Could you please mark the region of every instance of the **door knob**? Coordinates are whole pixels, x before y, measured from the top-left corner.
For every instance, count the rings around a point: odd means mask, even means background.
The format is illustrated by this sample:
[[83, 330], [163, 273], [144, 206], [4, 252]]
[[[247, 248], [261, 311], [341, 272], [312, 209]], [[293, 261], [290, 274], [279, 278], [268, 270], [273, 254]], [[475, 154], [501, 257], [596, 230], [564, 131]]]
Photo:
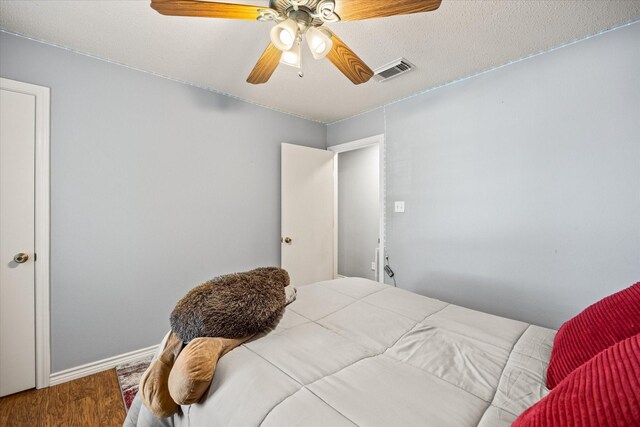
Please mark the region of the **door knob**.
[[29, 255], [25, 253], [19, 253], [15, 255], [13, 259], [16, 263], [20, 264], [24, 263], [29, 259]]
[[281, 241], [287, 244], [291, 244], [292, 243], [292, 239], [290, 237], [286, 237], [282, 239], [281, 240]]

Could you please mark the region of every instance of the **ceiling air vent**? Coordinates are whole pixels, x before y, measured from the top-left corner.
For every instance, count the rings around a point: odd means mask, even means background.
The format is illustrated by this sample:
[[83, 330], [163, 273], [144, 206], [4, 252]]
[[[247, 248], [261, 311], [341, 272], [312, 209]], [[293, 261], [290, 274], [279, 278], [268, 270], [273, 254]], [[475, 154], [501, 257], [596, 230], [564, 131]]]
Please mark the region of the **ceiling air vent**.
[[416, 67], [404, 58], [400, 58], [374, 70], [374, 77], [378, 82], [383, 82], [401, 75], [413, 70]]

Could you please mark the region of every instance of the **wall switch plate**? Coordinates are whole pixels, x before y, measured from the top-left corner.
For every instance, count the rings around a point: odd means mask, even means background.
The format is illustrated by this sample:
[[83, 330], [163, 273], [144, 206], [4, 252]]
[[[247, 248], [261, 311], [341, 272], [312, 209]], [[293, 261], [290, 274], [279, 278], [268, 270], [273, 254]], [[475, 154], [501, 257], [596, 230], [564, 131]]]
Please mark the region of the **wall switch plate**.
[[374, 271], [376, 270], [376, 264], [375, 262], [371, 262], [371, 270]]
[[395, 201], [395, 212], [397, 213], [401, 213], [405, 212], [405, 202], [403, 201]]

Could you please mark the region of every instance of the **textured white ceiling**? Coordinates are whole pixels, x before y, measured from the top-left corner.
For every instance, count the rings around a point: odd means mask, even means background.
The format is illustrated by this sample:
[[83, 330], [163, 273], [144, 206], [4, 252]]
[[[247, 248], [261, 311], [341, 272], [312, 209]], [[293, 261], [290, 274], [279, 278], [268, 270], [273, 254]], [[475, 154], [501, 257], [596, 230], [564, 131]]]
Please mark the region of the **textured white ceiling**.
[[[322, 122], [331, 122], [369, 110], [397, 99], [537, 53], [640, 18], [640, 0], [496, 0], [443, 0], [441, 7], [435, 12], [328, 25], [373, 69], [402, 56], [417, 66], [416, 70], [383, 84], [374, 81], [355, 87], [326, 60], [315, 61], [305, 48], [303, 56], [304, 78], [299, 78], [296, 69], [281, 65], [266, 85], [254, 86], [246, 83], [245, 79], [267, 44], [271, 23], [203, 18], [163, 16], [151, 9], [147, 0], [112, 1], [55, 1], [0, 0], [0, 28], [140, 69], [208, 88], [265, 106]], [[267, 6], [268, 0], [235, 1]]]

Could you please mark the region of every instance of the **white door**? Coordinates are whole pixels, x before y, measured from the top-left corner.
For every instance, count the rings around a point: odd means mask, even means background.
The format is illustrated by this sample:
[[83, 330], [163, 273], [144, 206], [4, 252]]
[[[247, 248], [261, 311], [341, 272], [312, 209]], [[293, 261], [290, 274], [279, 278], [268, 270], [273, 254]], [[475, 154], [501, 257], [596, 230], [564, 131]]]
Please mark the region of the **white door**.
[[0, 396], [35, 387], [35, 322], [34, 225], [34, 180], [36, 99], [34, 95], [4, 89], [0, 90]]
[[282, 237], [281, 248], [282, 267], [288, 271], [293, 285], [301, 285], [334, 278], [334, 152], [289, 144], [282, 144], [282, 163], [281, 170], [282, 208], [281, 227]]

